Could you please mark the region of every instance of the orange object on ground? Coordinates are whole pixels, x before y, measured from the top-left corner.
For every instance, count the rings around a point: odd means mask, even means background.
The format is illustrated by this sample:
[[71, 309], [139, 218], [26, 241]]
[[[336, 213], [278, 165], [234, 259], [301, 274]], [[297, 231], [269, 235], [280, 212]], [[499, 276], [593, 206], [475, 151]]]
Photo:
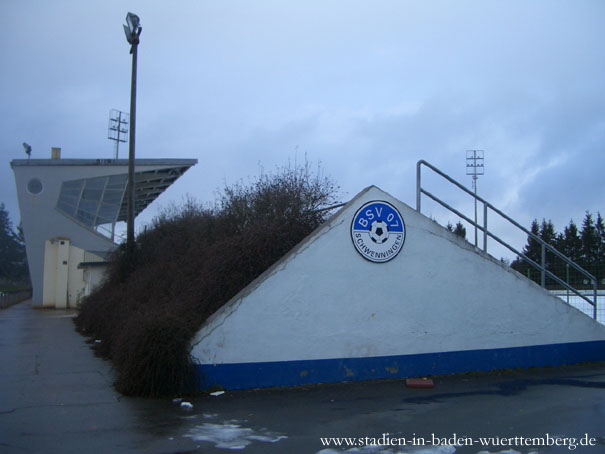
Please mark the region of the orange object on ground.
[[413, 388], [420, 388], [429, 389], [434, 387], [434, 384], [432, 379], [422, 378], [410, 378], [406, 379], [406, 387]]

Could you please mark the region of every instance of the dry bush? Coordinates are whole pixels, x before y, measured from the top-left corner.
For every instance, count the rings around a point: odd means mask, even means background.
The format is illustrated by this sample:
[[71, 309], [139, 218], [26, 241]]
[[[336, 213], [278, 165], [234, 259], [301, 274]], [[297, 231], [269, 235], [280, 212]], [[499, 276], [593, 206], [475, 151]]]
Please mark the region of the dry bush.
[[138, 237], [135, 260], [129, 261], [123, 245], [114, 252], [104, 284], [85, 300], [75, 321], [79, 332], [101, 341], [94, 344], [98, 354], [111, 359], [118, 374], [117, 389], [127, 395], [154, 396], [178, 395], [193, 391], [195, 378], [190, 353], [190, 341], [205, 320], [242, 289], [284, 255], [323, 222], [328, 212], [319, 209], [335, 204], [338, 189], [331, 180], [311, 171], [308, 163], [302, 166], [280, 168], [276, 174], [263, 174], [249, 184], [239, 183], [225, 187], [212, 208], [206, 208], [190, 199], [183, 207], [166, 210]]

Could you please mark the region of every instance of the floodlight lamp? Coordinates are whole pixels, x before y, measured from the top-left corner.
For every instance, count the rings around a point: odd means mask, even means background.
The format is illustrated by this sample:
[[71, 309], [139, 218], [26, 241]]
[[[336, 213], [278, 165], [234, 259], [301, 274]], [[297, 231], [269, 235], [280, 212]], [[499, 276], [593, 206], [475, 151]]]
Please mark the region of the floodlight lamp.
[[129, 12], [126, 17], [126, 20], [128, 24], [129, 28], [132, 34], [138, 28], [140, 21], [140, 20], [138, 16], [134, 14]]
[[127, 25], [123, 25], [126, 36], [128, 42], [132, 45], [137, 41], [138, 37], [141, 33], [142, 27], [140, 27], [140, 20], [138, 16], [134, 14], [129, 12], [126, 17]]
[[22, 144], [25, 150], [25, 153], [29, 156], [31, 155], [31, 151], [32, 149], [30, 145], [24, 142]]

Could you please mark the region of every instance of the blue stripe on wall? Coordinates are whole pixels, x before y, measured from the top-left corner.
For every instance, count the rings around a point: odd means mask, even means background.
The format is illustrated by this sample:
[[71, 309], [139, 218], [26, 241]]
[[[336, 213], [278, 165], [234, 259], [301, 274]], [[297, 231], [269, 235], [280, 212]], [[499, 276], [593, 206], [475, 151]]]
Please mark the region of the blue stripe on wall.
[[584, 342], [542, 345], [495, 349], [475, 350], [375, 357], [307, 360], [249, 363], [217, 364], [218, 365], [204, 364], [196, 366], [200, 389], [219, 387], [226, 389], [246, 389], [264, 387], [285, 386], [391, 378], [403, 378], [500, 369], [554, 366], [591, 361], [605, 361], [605, 340]]

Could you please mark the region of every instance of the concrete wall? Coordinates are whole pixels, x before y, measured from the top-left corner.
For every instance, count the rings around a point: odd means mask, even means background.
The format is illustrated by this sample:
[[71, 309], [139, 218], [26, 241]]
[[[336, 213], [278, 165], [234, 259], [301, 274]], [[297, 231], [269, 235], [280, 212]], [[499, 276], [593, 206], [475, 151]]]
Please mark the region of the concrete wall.
[[43, 281], [44, 282], [42, 300], [42, 306], [47, 307], [66, 308], [68, 304], [69, 255], [70, 243], [68, 239], [64, 238], [56, 238], [45, 242]]
[[[456, 372], [469, 370], [538, 365], [542, 362], [559, 362], [605, 355], [605, 328], [580, 312], [411, 208], [372, 186], [364, 191], [278, 263], [234, 298], [209, 319], [194, 339], [192, 351], [205, 387], [214, 384], [235, 388]], [[384, 200], [396, 207], [406, 223], [405, 242], [399, 255], [387, 263], [373, 263], [363, 258], [354, 248], [351, 237], [351, 223], [358, 208], [372, 200]]]
[[102, 284], [105, 278], [105, 274], [110, 263], [102, 264], [102, 259], [89, 252], [86, 251], [83, 262], [89, 263], [93, 262], [95, 264], [82, 267], [83, 271], [83, 276], [85, 283], [84, 292], [84, 296], [90, 295], [98, 286]]
[[78, 306], [82, 297], [100, 282], [103, 268], [93, 271], [92, 274], [79, 267], [81, 262], [102, 261], [98, 256], [72, 245], [68, 238], [55, 238], [45, 241], [43, 280], [42, 306], [60, 309], [73, 308]]

